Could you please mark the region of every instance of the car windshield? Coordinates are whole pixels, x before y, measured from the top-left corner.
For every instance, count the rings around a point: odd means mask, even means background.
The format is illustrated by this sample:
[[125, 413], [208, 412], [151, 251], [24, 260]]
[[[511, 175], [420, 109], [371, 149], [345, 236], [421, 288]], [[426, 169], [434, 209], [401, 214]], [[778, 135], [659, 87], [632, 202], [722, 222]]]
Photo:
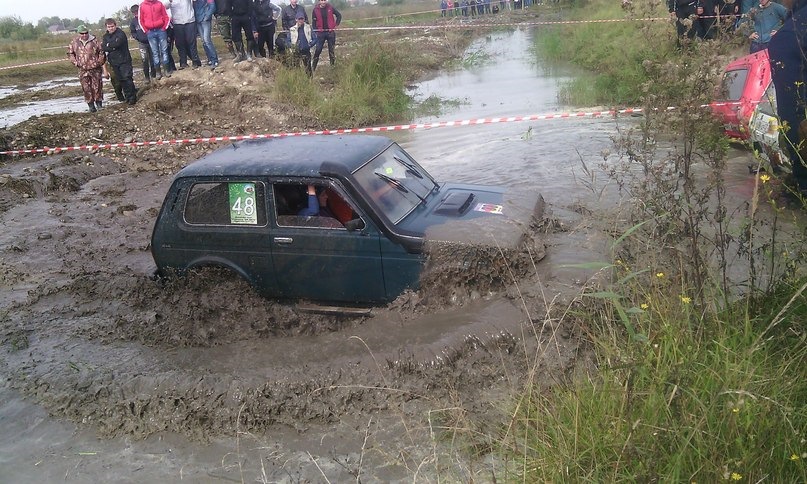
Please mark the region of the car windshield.
[[355, 179], [361, 187], [374, 201], [390, 221], [397, 224], [427, 198], [438, 185], [430, 175], [397, 144], [392, 144], [389, 148], [354, 172]]
[[725, 72], [723, 77], [720, 95], [722, 100], [731, 101], [739, 101], [742, 95], [748, 74], [748, 69], [738, 69]]

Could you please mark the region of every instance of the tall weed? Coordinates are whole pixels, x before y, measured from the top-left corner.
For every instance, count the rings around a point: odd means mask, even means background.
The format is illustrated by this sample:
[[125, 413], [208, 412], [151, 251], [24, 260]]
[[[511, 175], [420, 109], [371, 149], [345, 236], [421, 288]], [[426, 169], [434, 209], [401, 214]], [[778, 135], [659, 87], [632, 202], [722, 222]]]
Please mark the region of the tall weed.
[[[615, 230], [609, 285], [587, 289], [573, 311], [566, 313], [594, 343], [598, 369], [548, 391], [537, 392], [529, 382], [523, 395], [517, 395], [511, 422], [504, 424], [503, 453], [517, 462], [519, 478], [530, 481], [658, 482], [807, 482], [807, 369], [807, 298], [807, 277], [802, 270], [807, 240], [799, 207], [784, 208], [777, 199], [769, 173], [754, 178], [755, 189], [750, 201], [735, 208], [728, 204], [724, 180], [728, 144], [719, 126], [702, 106], [709, 102], [730, 45], [714, 42], [683, 43], [678, 50], [672, 24], [641, 26], [600, 24], [567, 32], [564, 42], [544, 41], [551, 55], [588, 45], [589, 49], [571, 60], [596, 72], [595, 91], [600, 101], [640, 102], [646, 117], [637, 125], [622, 131], [615, 139], [620, 159], [600, 166], [628, 203], [614, 222]], [[588, 19], [614, 12], [613, 2], [588, 2]], [[620, 82], [634, 90], [625, 94], [616, 89]], [[649, 15], [660, 2], [650, 1], [645, 12]], [[633, 42], [622, 39], [629, 31]]]

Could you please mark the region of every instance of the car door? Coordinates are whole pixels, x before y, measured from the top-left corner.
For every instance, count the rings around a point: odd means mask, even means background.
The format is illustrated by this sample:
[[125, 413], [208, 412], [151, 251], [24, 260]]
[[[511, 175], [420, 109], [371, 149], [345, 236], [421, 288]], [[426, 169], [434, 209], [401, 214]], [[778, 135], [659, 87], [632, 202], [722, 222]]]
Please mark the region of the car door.
[[267, 295], [274, 295], [277, 291], [271, 258], [270, 230], [267, 213], [266, 184], [258, 179], [197, 178], [180, 180], [175, 185], [175, 194], [169, 194], [169, 200], [161, 215], [161, 219], [171, 219], [172, 223], [159, 223], [160, 230], [155, 232], [155, 243], [159, 244], [160, 261], [163, 265], [181, 269], [211, 265], [227, 267], [244, 277]]
[[[296, 216], [296, 207], [288, 213], [278, 212], [278, 207], [288, 207], [288, 200], [280, 200], [279, 179], [273, 185], [274, 203], [272, 235], [271, 240], [273, 262], [279, 290], [284, 297], [339, 302], [367, 302], [382, 301], [386, 297], [378, 232], [361, 213], [356, 212], [357, 217], [362, 219], [363, 229], [348, 231], [344, 225], [334, 218], [323, 216]], [[331, 188], [353, 207], [358, 206], [351, 201], [338, 186], [324, 179], [312, 181]], [[291, 187], [287, 180], [283, 180], [284, 188]], [[303, 189], [307, 184], [300, 182], [299, 189]]]

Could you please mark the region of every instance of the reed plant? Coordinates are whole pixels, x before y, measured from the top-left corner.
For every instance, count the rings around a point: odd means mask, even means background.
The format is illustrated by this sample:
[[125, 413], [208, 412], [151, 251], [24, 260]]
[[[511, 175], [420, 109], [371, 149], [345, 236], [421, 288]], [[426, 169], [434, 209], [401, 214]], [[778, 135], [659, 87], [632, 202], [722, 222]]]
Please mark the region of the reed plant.
[[[606, 282], [587, 287], [569, 310], [547, 318], [570, 318], [592, 344], [596, 365], [549, 389], [537, 386], [535, 369], [513, 401], [513, 410], [499, 437], [501, 455], [509, 461], [511, 477], [530, 482], [807, 482], [807, 297], [807, 275], [803, 270], [807, 247], [803, 201], [784, 205], [777, 192], [775, 174], [762, 172], [751, 176], [755, 188], [749, 200], [731, 204], [725, 185], [727, 141], [704, 105], [709, 102], [726, 53], [721, 46], [706, 42], [677, 45], [672, 24], [668, 23], [669, 35], [650, 28], [635, 31], [630, 52], [596, 62], [587, 54], [576, 61], [599, 74], [620, 71], [641, 73], [634, 78], [622, 78], [636, 93], [617, 97], [618, 102], [639, 102], [646, 115], [637, 125], [623, 126], [615, 140], [619, 158], [584, 170], [604, 172], [610, 186], [622, 193], [625, 204], [608, 220], [613, 236], [611, 259], [602, 262]], [[615, 35], [599, 34], [593, 48], [604, 54], [618, 52], [626, 27], [614, 26]], [[589, 2], [585, 10], [590, 16], [614, 10], [610, 2]], [[593, 40], [587, 29], [580, 29], [563, 43], [580, 46], [578, 36]], [[555, 41], [546, 42], [550, 49], [566, 49]], [[653, 39], [660, 39], [651, 52], [645, 48]], [[621, 70], [619, 63], [634, 64]]]

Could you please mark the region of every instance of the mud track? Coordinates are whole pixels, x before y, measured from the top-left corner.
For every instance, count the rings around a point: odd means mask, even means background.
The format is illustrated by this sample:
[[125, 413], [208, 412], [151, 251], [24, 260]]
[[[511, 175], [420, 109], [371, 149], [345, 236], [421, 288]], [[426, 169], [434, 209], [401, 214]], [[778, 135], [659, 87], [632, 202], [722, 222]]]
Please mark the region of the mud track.
[[[258, 432], [280, 423], [299, 428], [308, 422], [329, 423], [348, 415], [373, 413], [413, 399], [434, 399], [458, 389], [474, 391], [525, 365], [525, 343], [534, 350], [537, 343], [532, 322], [519, 307], [524, 301], [490, 291], [503, 276], [491, 273], [491, 264], [480, 264], [478, 273], [465, 269], [465, 277], [453, 286], [443, 277], [365, 317], [331, 316], [300, 311], [294, 303], [259, 298], [250, 287], [228, 273], [207, 270], [179, 279], [155, 281], [148, 244], [152, 223], [171, 177], [152, 171], [130, 172], [108, 157], [65, 155], [15, 163], [2, 174], [3, 220], [3, 310], [2, 339], [4, 372], [11, 376], [14, 387], [31, 396], [55, 414], [95, 425], [105, 435], [127, 434], [140, 437], [168, 429], [200, 438], [231, 432], [234, 427]], [[474, 309], [481, 312], [495, 308], [504, 316], [500, 324], [448, 323], [442, 328], [429, 327], [434, 320], [422, 315]], [[563, 374], [573, 362], [578, 348], [567, 330], [565, 343], [547, 363]], [[548, 338], [561, 342], [552, 326], [545, 326]]]

